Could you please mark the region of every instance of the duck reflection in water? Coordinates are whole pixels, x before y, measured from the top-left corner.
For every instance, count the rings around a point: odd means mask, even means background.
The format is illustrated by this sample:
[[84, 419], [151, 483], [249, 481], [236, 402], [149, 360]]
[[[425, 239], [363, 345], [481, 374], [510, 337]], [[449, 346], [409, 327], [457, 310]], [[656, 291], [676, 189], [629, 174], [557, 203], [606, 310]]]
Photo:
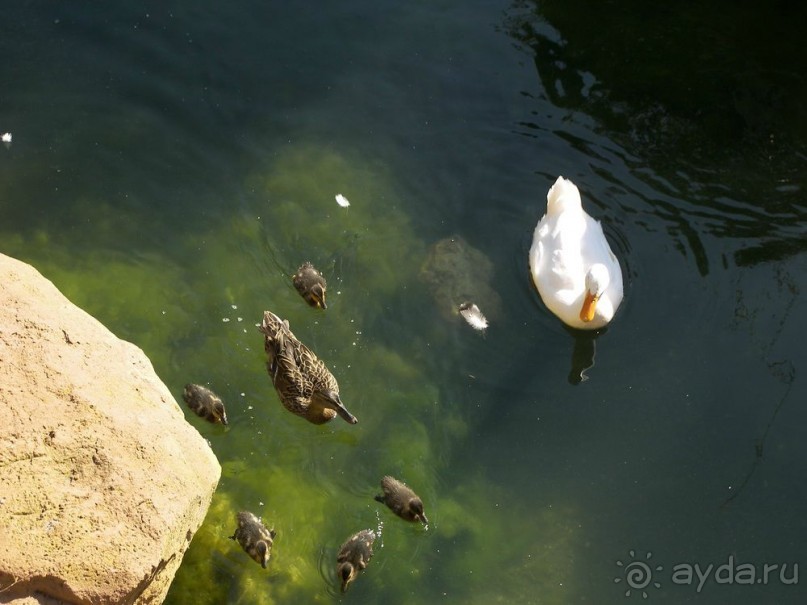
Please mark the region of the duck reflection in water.
[[587, 370], [594, 366], [596, 351], [596, 339], [607, 331], [607, 327], [597, 330], [580, 330], [564, 326], [565, 330], [571, 335], [574, 341], [574, 345], [571, 360], [571, 366], [568, 378], [568, 382], [573, 385], [577, 385], [590, 379], [586, 374]]

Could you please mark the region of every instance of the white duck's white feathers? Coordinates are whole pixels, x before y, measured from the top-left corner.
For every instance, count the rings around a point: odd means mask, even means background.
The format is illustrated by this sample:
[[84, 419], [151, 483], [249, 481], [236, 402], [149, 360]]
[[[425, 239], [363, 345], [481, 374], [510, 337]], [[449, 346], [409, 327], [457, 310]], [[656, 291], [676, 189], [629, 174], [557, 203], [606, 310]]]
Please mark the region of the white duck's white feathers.
[[[619, 263], [609, 246], [600, 224], [583, 210], [578, 188], [570, 181], [561, 176], [549, 190], [547, 197], [547, 211], [536, 227], [529, 255], [529, 262], [533, 280], [543, 301], [550, 310], [569, 326], [581, 329], [596, 329], [605, 326], [613, 317], [623, 297], [622, 274]], [[586, 322], [579, 318], [587, 292], [586, 277], [593, 266], [602, 265], [605, 271], [598, 267], [592, 272], [597, 275], [593, 282], [601, 284], [602, 290], [596, 304], [594, 316], [591, 321]]]

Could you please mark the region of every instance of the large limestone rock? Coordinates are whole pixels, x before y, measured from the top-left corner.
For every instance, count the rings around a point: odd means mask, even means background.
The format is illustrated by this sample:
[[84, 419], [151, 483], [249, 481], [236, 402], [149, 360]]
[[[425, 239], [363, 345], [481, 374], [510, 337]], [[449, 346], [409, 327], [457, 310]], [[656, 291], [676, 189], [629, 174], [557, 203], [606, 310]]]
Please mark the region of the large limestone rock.
[[207, 442], [184, 420], [183, 413], [140, 349], [119, 339], [92, 317], [69, 302], [51, 283], [28, 265], [0, 254], [0, 523], [0, 603], [128, 603], [161, 603], [192, 537], [203, 520], [220, 475], [220, 467]]

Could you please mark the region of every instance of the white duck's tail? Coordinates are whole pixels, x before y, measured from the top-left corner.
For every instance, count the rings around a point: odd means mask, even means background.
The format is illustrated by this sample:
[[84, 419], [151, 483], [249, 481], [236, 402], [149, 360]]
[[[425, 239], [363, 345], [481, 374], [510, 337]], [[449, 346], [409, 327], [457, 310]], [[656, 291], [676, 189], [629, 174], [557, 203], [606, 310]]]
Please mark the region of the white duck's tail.
[[582, 210], [582, 206], [580, 194], [578, 188], [572, 181], [560, 175], [547, 193], [547, 215], [556, 215], [571, 210]]

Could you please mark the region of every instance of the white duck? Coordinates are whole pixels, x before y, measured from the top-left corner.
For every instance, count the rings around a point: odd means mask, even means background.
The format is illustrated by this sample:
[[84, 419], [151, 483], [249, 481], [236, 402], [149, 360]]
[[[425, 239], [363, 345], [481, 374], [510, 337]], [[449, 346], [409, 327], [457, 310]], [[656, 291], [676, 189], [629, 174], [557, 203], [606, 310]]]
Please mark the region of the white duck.
[[570, 327], [581, 329], [599, 329], [610, 322], [623, 297], [623, 281], [619, 263], [606, 241], [601, 225], [583, 210], [579, 190], [571, 181], [560, 176], [547, 193], [547, 211], [535, 229], [529, 259], [533, 280], [543, 301], [551, 311]]

